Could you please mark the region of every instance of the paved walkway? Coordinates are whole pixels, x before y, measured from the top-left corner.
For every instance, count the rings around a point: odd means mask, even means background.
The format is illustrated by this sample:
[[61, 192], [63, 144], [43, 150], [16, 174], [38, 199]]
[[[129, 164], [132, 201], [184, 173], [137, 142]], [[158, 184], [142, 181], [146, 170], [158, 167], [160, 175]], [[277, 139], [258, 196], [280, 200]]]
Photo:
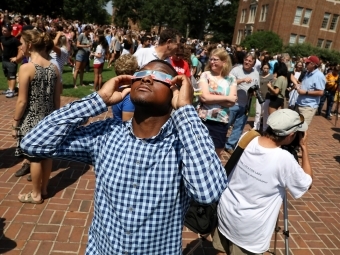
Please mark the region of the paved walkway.
[[[14, 157], [14, 149], [15, 143], [10, 135], [10, 129], [16, 98], [8, 99], [1, 95], [0, 100], [0, 238], [0, 254], [44, 255], [49, 254], [84, 254], [87, 241], [88, 228], [91, 222], [93, 211], [94, 174], [87, 165], [78, 163], [58, 160], [54, 161], [49, 188], [56, 194], [41, 205], [22, 204], [17, 201], [18, 193], [30, 191], [31, 185], [25, 177], [17, 178], [13, 175], [20, 167], [20, 161]], [[289, 206], [290, 254], [297, 255], [340, 255], [340, 152], [340, 128], [334, 128], [334, 121], [329, 121], [322, 117], [316, 115], [311, 126], [309, 139], [311, 163], [315, 174], [313, 189], [301, 199], [295, 200], [289, 197]], [[183, 237], [184, 255], [188, 252], [193, 245], [197, 243], [198, 236], [184, 228]], [[216, 254], [211, 245], [211, 241], [207, 241], [193, 254]], [[284, 254], [284, 240], [280, 231], [277, 254]], [[62, 98], [62, 105], [71, 102], [72, 98]], [[98, 116], [98, 119], [105, 118], [109, 113]], [[279, 225], [283, 228], [283, 221], [281, 220]], [[225, 153], [224, 158], [224, 163], [228, 157]]]

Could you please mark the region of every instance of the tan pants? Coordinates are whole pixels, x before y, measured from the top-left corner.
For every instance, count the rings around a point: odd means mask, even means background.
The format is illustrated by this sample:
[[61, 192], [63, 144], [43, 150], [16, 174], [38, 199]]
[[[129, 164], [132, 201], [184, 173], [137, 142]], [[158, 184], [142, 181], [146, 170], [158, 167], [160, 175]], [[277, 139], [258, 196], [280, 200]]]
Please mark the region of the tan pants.
[[308, 125], [309, 126], [312, 120], [314, 115], [315, 115], [317, 108], [306, 107], [298, 106], [297, 104], [296, 109], [296, 111], [304, 116], [305, 121]]
[[217, 250], [225, 253], [229, 255], [263, 255], [263, 253], [253, 253], [246, 250], [236, 245], [230, 241], [224, 236], [223, 236], [218, 229], [217, 227], [213, 235], [213, 247]]

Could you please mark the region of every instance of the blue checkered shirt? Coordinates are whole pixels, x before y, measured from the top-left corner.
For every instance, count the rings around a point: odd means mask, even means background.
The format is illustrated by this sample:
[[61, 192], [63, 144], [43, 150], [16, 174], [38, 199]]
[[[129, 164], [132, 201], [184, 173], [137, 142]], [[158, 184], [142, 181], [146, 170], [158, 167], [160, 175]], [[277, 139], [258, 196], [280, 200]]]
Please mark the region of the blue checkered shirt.
[[26, 153], [41, 157], [52, 157], [83, 162], [94, 165], [95, 169], [96, 181], [94, 199], [94, 215], [90, 229], [86, 254], [92, 255], [127, 254], [145, 254], [150, 255], [167, 254], [171, 255], [182, 254], [182, 231], [184, 218], [191, 198], [203, 203], [210, 203], [218, 200], [226, 185], [226, 175], [223, 167], [215, 152], [213, 143], [209, 136], [208, 131], [201, 122], [193, 106], [185, 106], [175, 111], [156, 136], [146, 139], [140, 139], [134, 135], [131, 121], [121, 122], [111, 118], [102, 121], [98, 121], [86, 126], [82, 126], [89, 117], [93, 117], [107, 111], [107, 106], [96, 92], [82, 99], [73, 102], [54, 112], [42, 121], [22, 140], [21, 147]]

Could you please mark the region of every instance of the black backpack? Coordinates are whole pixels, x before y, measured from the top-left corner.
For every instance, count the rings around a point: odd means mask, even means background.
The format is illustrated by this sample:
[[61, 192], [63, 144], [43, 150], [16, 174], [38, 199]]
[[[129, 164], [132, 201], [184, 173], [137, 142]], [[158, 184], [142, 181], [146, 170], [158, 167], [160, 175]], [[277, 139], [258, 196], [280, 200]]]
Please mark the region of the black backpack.
[[[192, 231], [201, 235], [211, 234], [217, 226], [218, 221], [217, 214], [217, 208], [218, 202], [213, 203], [209, 204], [201, 204], [195, 201], [191, 201], [189, 208], [186, 214], [185, 219], [184, 225]], [[233, 153], [226, 164], [225, 169], [228, 177], [237, 163], [244, 150], [251, 140], [256, 137], [260, 135], [259, 133], [254, 130], [251, 130], [244, 135]]]

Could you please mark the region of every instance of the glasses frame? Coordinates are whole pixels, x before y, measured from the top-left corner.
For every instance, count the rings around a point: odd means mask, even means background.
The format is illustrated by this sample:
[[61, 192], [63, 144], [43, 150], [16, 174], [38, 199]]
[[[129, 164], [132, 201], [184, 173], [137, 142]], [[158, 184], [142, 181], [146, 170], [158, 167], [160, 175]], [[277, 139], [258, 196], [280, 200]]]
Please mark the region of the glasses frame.
[[170, 75], [163, 72], [152, 70], [141, 70], [143, 71], [135, 72], [133, 76], [132, 81], [133, 82], [137, 80], [140, 80], [147, 76], [151, 76], [153, 80], [160, 82], [164, 84], [169, 87], [173, 84], [170, 83], [173, 78], [174, 77]]
[[288, 128], [283, 130], [283, 131], [287, 131], [290, 130], [295, 127], [299, 126], [303, 124], [305, 120], [304, 116], [301, 114], [299, 114], [300, 120], [301, 122], [300, 123]]

